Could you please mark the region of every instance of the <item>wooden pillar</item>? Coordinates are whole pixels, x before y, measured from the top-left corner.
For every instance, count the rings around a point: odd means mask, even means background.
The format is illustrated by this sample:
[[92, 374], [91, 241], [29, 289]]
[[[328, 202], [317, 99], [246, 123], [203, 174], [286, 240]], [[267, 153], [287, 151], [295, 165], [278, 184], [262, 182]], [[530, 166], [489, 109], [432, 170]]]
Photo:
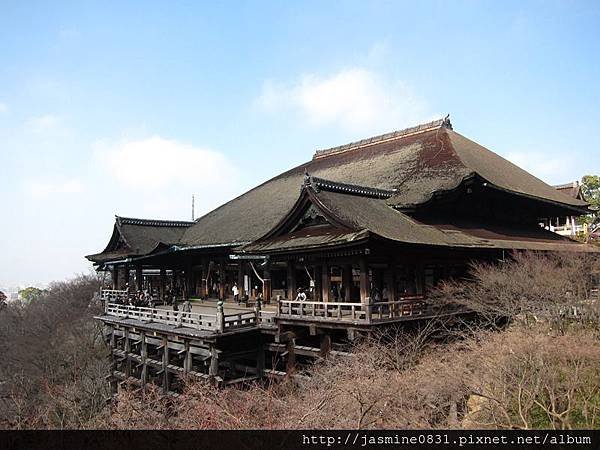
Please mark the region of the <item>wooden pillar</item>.
[[144, 330], [140, 332], [141, 346], [141, 351], [140, 351], [142, 367], [141, 379], [143, 388], [148, 382], [148, 377], [147, 354], [147, 344]]
[[265, 347], [261, 339], [260, 345], [258, 346], [257, 353], [256, 362], [257, 360], [257, 375], [260, 377], [264, 376], [265, 362]]
[[[271, 297], [271, 280], [270, 263], [266, 262], [268, 263], [264, 266], [263, 277], [263, 299], [266, 303], [270, 303]], [[264, 357], [264, 350], [263, 352], [263, 359]]]
[[142, 266], [140, 265], [136, 265], [135, 271], [136, 289], [138, 292], [143, 290], [143, 273]]
[[112, 269], [112, 289], [117, 290], [119, 289], [119, 270], [117, 265], [114, 265]]
[[211, 357], [209, 371], [209, 375], [214, 377], [218, 376], [219, 370], [219, 356], [217, 351], [215, 347], [213, 346], [212, 346], [210, 351], [211, 353]]
[[368, 267], [366, 259], [367, 258], [361, 257], [359, 262], [360, 268], [360, 299], [361, 303], [365, 304], [370, 295], [369, 291], [368, 280]]
[[208, 298], [209, 292], [208, 283], [208, 279], [209, 263], [207, 259], [203, 257], [202, 262], [201, 287], [200, 294], [203, 298]]
[[187, 300], [192, 296], [192, 268], [191, 264], [188, 263], [185, 268], [185, 272], [184, 293], [184, 299]]
[[166, 269], [164, 268], [160, 268], [160, 275], [159, 292], [161, 302], [165, 303], [166, 287]]
[[345, 301], [350, 302], [352, 301], [351, 297], [352, 285], [352, 264], [346, 264], [343, 266], [342, 279], [342, 285], [343, 285]]
[[296, 367], [295, 348], [295, 339], [290, 339], [286, 342], [287, 360], [286, 367], [286, 371], [288, 375], [294, 372]]
[[296, 296], [296, 270], [294, 261], [287, 261], [287, 294], [288, 300], [294, 300]]
[[130, 353], [131, 349], [131, 344], [129, 336], [129, 331], [126, 327], [124, 330], [124, 350], [126, 359], [125, 362], [125, 371], [126, 377], [130, 377], [131, 375], [131, 357]]
[[169, 377], [168, 373], [169, 357], [169, 353], [168, 340], [166, 337], [162, 339], [163, 351], [162, 366], [163, 374], [162, 372], [163, 377], [163, 381], [162, 388], [165, 393], [169, 391]]
[[387, 301], [396, 301], [396, 295], [395, 270], [395, 266], [391, 263], [385, 271], [385, 283], [387, 288], [387, 292], [389, 297]]
[[219, 274], [219, 297], [221, 300], [225, 300], [225, 274], [224, 265], [221, 261], [218, 266]]
[[314, 301], [322, 301], [322, 266], [320, 265], [315, 265], [314, 268], [314, 279], [315, 283], [314, 292]]
[[123, 269], [123, 280], [122, 289], [126, 289], [128, 286], [130, 289], [130, 273], [129, 266], [128, 264], [124, 264]]
[[184, 373], [188, 373], [193, 370], [192, 369], [192, 354], [190, 351], [190, 343], [189, 341], [185, 341], [184, 346], [185, 351], [184, 354]]
[[[237, 285], [240, 297], [240, 302], [246, 293], [244, 287], [244, 265], [243, 261], [240, 260], [238, 264], [237, 283]], [[251, 286], [250, 288], [250, 293], [251, 291]]]
[[329, 334], [324, 334], [321, 336], [320, 351], [320, 356], [324, 358], [326, 358], [329, 353], [331, 349], [331, 338]]
[[321, 297], [323, 302], [329, 302], [330, 286], [330, 266], [325, 262], [322, 266], [321, 287]]

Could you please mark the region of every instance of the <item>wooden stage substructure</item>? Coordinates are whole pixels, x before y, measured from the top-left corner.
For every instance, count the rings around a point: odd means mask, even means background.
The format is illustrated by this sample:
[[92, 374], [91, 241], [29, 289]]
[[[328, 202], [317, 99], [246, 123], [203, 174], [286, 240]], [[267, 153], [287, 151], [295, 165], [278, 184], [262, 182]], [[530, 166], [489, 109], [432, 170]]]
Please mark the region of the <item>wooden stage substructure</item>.
[[277, 379], [297, 374], [299, 368], [331, 355], [348, 355], [353, 341], [359, 336], [368, 334], [376, 327], [407, 321], [426, 320], [437, 315], [421, 300], [417, 299], [371, 304], [349, 303], [332, 303], [280, 300], [275, 308], [238, 308], [232, 313], [224, 309], [222, 303], [203, 303], [202, 310], [215, 311], [211, 314], [175, 311], [167, 307], [150, 308], [125, 305], [111, 302], [120, 300], [113, 290], [102, 294], [105, 301], [104, 314], [94, 317], [105, 325], [105, 337], [110, 349], [111, 372], [107, 377], [114, 395], [122, 383], [144, 388], [148, 382], [160, 386], [165, 393], [178, 396], [187, 380], [205, 380], [218, 386], [241, 384], [268, 378]]

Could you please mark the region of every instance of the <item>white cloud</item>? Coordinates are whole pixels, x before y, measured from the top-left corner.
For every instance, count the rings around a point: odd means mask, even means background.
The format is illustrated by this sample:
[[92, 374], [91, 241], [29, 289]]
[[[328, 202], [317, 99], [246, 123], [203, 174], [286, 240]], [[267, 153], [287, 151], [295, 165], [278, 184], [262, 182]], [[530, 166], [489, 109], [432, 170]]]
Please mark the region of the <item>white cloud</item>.
[[62, 135], [67, 134], [68, 130], [62, 118], [53, 114], [47, 114], [39, 116], [33, 117], [25, 122], [25, 128], [28, 132], [38, 134], [45, 134]]
[[360, 131], [380, 130], [387, 131], [414, 124], [432, 118], [426, 102], [414, 94], [406, 84], [400, 81], [392, 81], [364, 68], [349, 68], [327, 77], [321, 77], [314, 75], [305, 75], [297, 82], [290, 84], [281, 84], [270, 81], [265, 82], [257, 103], [263, 109], [270, 112], [290, 110], [300, 114], [311, 126], [320, 126], [335, 125], [345, 129]]
[[100, 143], [96, 145], [96, 155], [105, 165], [113, 177], [122, 185], [143, 190], [154, 190], [168, 186], [181, 186], [210, 187], [216, 184], [232, 182], [239, 172], [228, 159], [221, 153], [204, 148], [200, 148], [173, 140], [166, 139], [159, 136], [155, 136], [144, 139], [125, 141], [114, 144]]
[[559, 155], [550, 155], [546, 153], [533, 151], [529, 152], [515, 151], [507, 153], [506, 158], [515, 164], [539, 178], [550, 183], [559, 183], [571, 181], [569, 177], [572, 172], [573, 166], [572, 161], [566, 153], [564, 157]]
[[60, 180], [29, 180], [26, 184], [27, 191], [32, 197], [45, 198], [53, 195], [68, 194], [75, 194], [83, 192], [84, 188], [82, 182], [76, 178]]
[[0, 102], [0, 114], [2, 114], [7, 113], [9, 109], [7, 104], [2, 102]]

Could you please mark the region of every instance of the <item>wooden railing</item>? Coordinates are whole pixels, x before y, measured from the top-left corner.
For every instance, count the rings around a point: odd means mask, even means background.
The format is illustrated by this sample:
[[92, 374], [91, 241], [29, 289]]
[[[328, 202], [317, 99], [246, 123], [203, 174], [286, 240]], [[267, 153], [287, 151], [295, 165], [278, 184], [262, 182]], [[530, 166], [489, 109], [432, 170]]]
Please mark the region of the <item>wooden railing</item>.
[[111, 303], [125, 302], [128, 298], [128, 291], [124, 290], [102, 289], [100, 295], [101, 299], [105, 300]]
[[372, 323], [425, 315], [432, 312], [421, 298], [417, 299], [380, 302], [370, 304], [339, 302], [323, 302], [288, 300], [280, 300], [276, 317], [304, 320], [335, 321], [358, 323]]
[[192, 312], [174, 311], [166, 309], [135, 306], [111, 303], [106, 303], [105, 314], [125, 319], [133, 319], [148, 323], [156, 322], [179, 327], [186, 327], [209, 331], [223, 332], [230, 331], [241, 328], [255, 327], [257, 323], [257, 314], [253, 311], [226, 315], [221, 313], [217, 310], [217, 314], [201, 314]]
[[126, 318], [138, 320], [146, 322], [155, 322], [178, 326], [184, 326], [204, 330], [217, 330], [217, 316], [210, 314], [201, 314], [190, 312], [175, 311], [164, 309], [143, 307], [111, 303], [107, 303], [106, 314], [122, 318]]
[[259, 310], [258, 312], [259, 324], [264, 327], [272, 327], [276, 326], [276, 322], [275, 319], [277, 315], [277, 311], [271, 311]]

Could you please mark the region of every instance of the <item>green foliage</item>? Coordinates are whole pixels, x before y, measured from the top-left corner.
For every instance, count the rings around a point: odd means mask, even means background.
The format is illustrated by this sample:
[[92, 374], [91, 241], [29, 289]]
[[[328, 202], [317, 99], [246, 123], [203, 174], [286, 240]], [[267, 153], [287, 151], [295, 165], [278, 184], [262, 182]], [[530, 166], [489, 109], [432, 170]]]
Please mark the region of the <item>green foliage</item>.
[[30, 303], [37, 300], [44, 292], [44, 291], [38, 288], [30, 286], [24, 289], [23, 289], [18, 292], [19, 296], [24, 302], [29, 303]]
[[595, 213], [581, 217], [580, 220], [584, 223], [593, 224], [598, 220], [600, 207], [600, 176], [596, 175], [586, 175], [582, 177], [581, 186], [581, 190], [585, 200], [590, 203], [592, 209], [596, 211]]

